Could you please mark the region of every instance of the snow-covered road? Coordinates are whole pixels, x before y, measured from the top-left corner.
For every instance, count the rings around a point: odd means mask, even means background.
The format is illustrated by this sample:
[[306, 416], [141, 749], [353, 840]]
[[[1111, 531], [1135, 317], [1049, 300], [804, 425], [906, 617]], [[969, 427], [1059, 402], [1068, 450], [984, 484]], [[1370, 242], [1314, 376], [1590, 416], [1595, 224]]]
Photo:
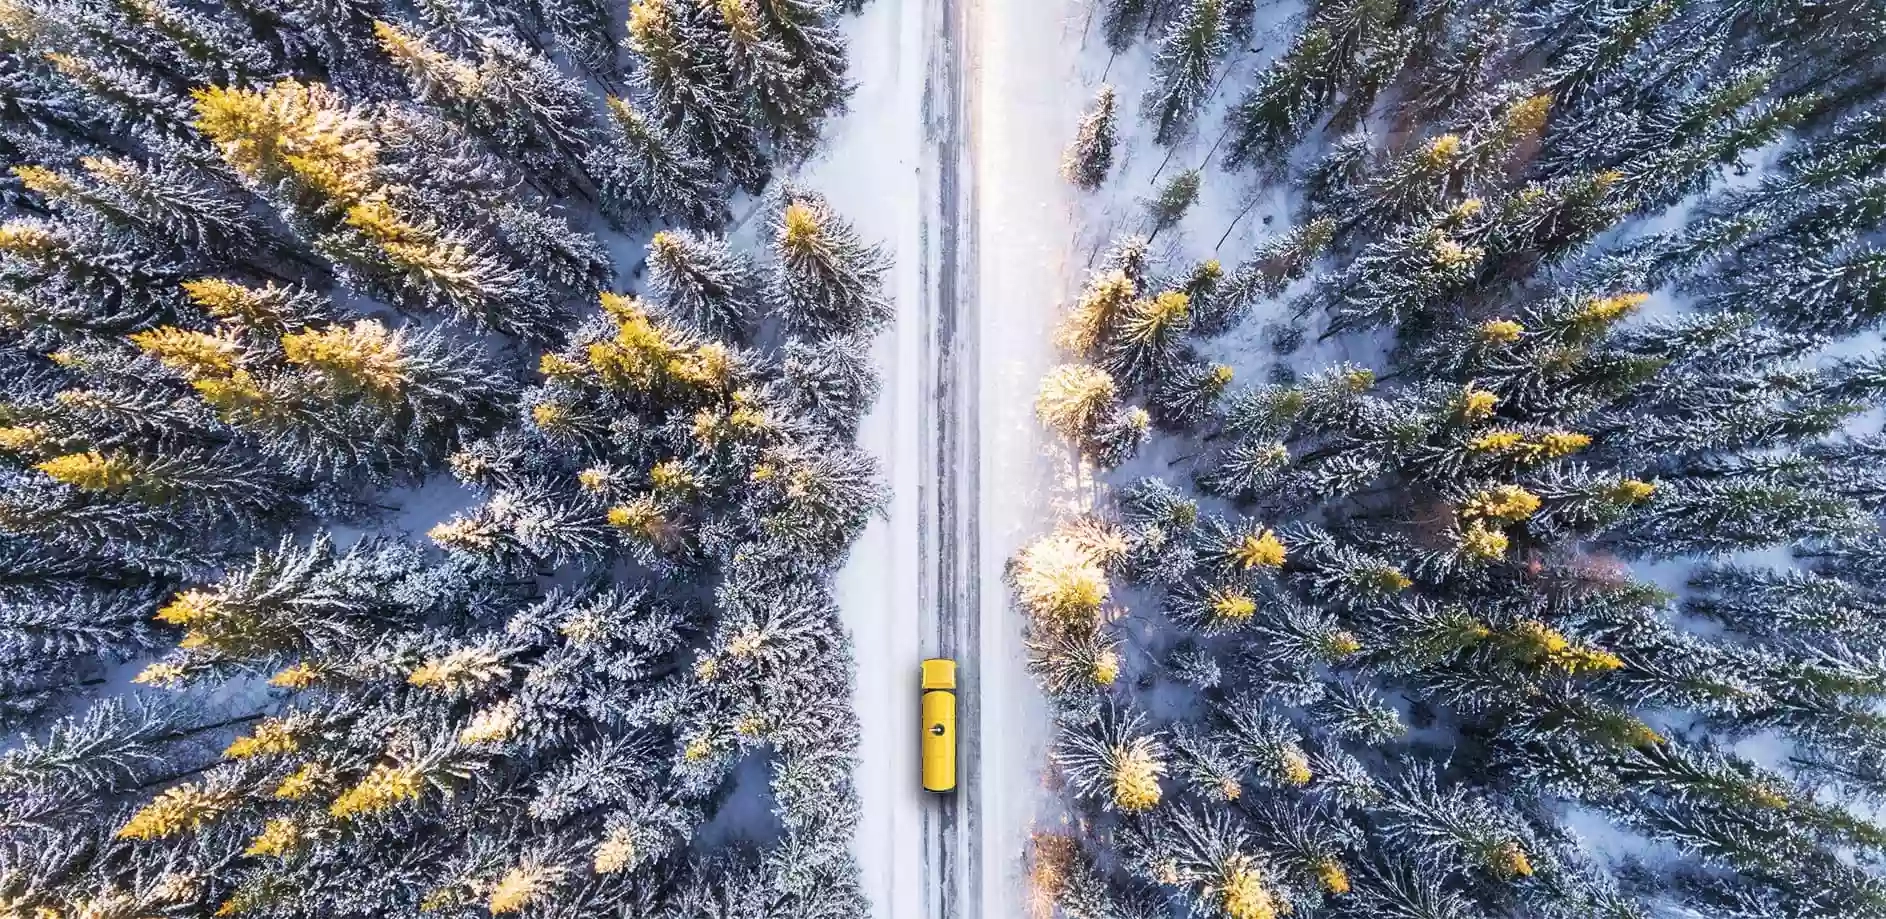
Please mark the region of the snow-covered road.
[[[853, 74], [859, 85], [850, 113], [835, 126], [828, 150], [800, 174], [871, 235], [893, 247], [897, 323], [876, 349], [886, 388], [860, 435], [863, 445], [879, 457], [894, 495], [887, 514], [868, 529], [839, 579], [840, 602], [855, 642], [864, 754], [858, 779], [864, 814], [856, 848], [878, 919], [1015, 916], [1023, 907], [1025, 841], [1041, 805], [1048, 719], [1024, 666], [1019, 624], [1010, 612], [1000, 576], [1005, 558], [1048, 519], [1057, 470], [1031, 416], [1033, 388], [1053, 357], [1048, 335], [1068, 287], [1074, 204], [1055, 170], [1061, 145], [1073, 130], [1082, 94], [1077, 58], [1085, 6], [1072, 0], [876, 0], [851, 27]], [[918, 785], [917, 666], [932, 655], [957, 657], [961, 664], [961, 785], [955, 796], [926, 796]]]

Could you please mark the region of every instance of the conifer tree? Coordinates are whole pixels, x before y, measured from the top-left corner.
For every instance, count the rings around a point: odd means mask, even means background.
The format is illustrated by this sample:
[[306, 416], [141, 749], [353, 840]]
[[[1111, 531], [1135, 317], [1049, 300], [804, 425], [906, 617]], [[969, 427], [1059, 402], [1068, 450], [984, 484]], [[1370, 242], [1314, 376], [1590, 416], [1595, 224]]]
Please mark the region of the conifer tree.
[[1331, 94], [1326, 62], [1333, 50], [1333, 38], [1327, 30], [1315, 27], [1299, 35], [1289, 50], [1272, 65], [1226, 116], [1230, 135], [1224, 161], [1232, 168], [1270, 164], [1295, 143]]
[[1229, 44], [1224, 0], [1190, 0], [1175, 16], [1162, 43], [1154, 64], [1154, 80], [1143, 101], [1146, 117], [1155, 124], [1155, 141], [1162, 145], [1172, 145], [1189, 128], [1192, 118], [1205, 103], [1211, 87], [1213, 70]]
[[[842, 110], [852, 88], [846, 78], [845, 43], [833, 20], [832, 5], [824, 0], [763, 0], [757, 4], [758, 23], [764, 25], [792, 64], [779, 82], [790, 87], [790, 92], [770, 97], [761, 92], [760, 106], [773, 131], [775, 144], [782, 149], [802, 154], [815, 142], [821, 122], [826, 117]], [[736, 7], [732, 2], [722, 4], [723, 11]]]
[[649, 243], [649, 283], [656, 298], [667, 313], [681, 319], [701, 333], [741, 340], [746, 327], [760, 311], [757, 272], [723, 240], [684, 232], [658, 232]]
[[741, 187], [754, 188], [766, 165], [753, 128], [744, 118], [744, 99], [735, 82], [731, 61], [713, 53], [711, 10], [705, 6], [668, 0], [638, 0], [631, 7], [625, 44], [642, 64], [634, 77], [662, 128], [681, 138], [690, 152], [706, 158]]
[[1101, 24], [1107, 45], [1115, 54], [1125, 51], [1146, 26], [1149, 16], [1155, 5], [1153, 0], [1107, 0]]
[[612, 97], [608, 101], [610, 143], [599, 144], [592, 156], [598, 161], [590, 168], [599, 175], [607, 205], [619, 213], [628, 214], [647, 209], [699, 227], [717, 227], [725, 218], [717, 180], [709, 160], [687, 147], [675, 134], [653, 122], [631, 102]]
[[1083, 114], [1075, 138], [1064, 153], [1061, 166], [1062, 175], [1078, 187], [1090, 191], [1099, 188], [1104, 182], [1113, 164], [1116, 139], [1116, 95], [1111, 85], [1103, 85], [1097, 92], [1088, 111]]
[[[799, 157], [849, 90], [834, 6], [817, 0], [635, 4], [628, 32], [635, 82], [620, 88], [606, 5], [593, 0], [421, 0], [400, 12], [357, 2], [28, 2], [0, 8], [0, 145], [17, 166], [0, 201], [0, 658], [0, 720], [33, 732], [0, 761], [8, 911], [52, 915], [348, 915], [475, 910], [494, 915], [778, 909], [835, 918], [864, 910], [850, 850], [857, 729], [849, 704], [844, 631], [825, 583], [881, 499], [873, 462], [849, 443], [876, 389], [869, 336], [885, 315], [883, 255], [805, 191], [814, 219], [771, 284], [722, 241], [675, 228], [653, 241], [646, 303], [606, 292], [596, 321], [573, 323], [565, 304], [612, 287], [620, 233], [667, 217], [695, 229], [724, 223], [729, 180], [757, 189], [768, 179], [762, 150]], [[750, 848], [701, 832], [735, 794], [741, 763], [761, 765], [782, 832]], [[752, 12], [765, 57], [752, 69], [727, 54], [724, 11]], [[129, 707], [126, 692], [167, 694], [163, 710]], [[540, 377], [519, 389], [526, 358]]]
[[837, 216], [818, 195], [790, 188], [779, 197], [771, 228], [773, 250], [778, 261], [775, 282], [780, 300], [779, 307], [790, 330], [810, 338], [873, 331], [890, 319], [890, 306], [881, 288], [888, 263], [881, 248], [864, 243], [850, 225]]
[[1161, 232], [1178, 224], [1197, 201], [1202, 178], [1202, 170], [1194, 169], [1179, 173], [1162, 185], [1157, 195], [1148, 201], [1146, 207], [1151, 227], [1147, 237], [1149, 242]]

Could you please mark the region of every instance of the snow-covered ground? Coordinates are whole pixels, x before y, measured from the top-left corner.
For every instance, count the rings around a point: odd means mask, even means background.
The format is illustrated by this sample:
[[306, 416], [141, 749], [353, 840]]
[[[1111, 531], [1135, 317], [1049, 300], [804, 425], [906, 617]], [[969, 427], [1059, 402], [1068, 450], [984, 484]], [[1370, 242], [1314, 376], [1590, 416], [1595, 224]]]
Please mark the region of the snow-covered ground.
[[1024, 665], [1020, 616], [1013, 611], [1002, 582], [1003, 565], [1022, 543], [1040, 533], [1075, 492], [1064, 447], [1047, 442], [1031, 408], [1038, 381], [1054, 361], [1051, 330], [1074, 293], [1083, 266], [1076, 245], [1079, 202], [1058, 171], [1061, 150], [1072, 136], [1088, 89], [1080, 77], [1081, 33], [1089, 4], [1075, 0], [982, 3], [971, 48], [976, 75], [969, 138], [975, 149], [979, 207], [973, 221], [978, 264], [981, 463], [982, 779], [980, 916], [990, 919], [1022, 915], [1026, 880], [1024, 853], [1030, 827], [1057, 811], [1042, 784], [1050, 733], [1047, 709]]
[[893, 492], [887, 514], [869, 526], [838, 577], [837, 595], [854, 644], [857, 669], [854, 696], [860, 709], [863, 758], [857, 777], [863, 816], [854, 846], [877, 918], [918, 916], [922, 899], [917, 708], [919, 581], [917, 478], [923, 444], [919, 420], [924, 394], [918, 371], [925, 359], [921, 346], [924, 330], [915, 312], [922, 295], [920, 213], [921, 105], [926, 39], [920, 2], [879, 0], [848, 25], [852, 74], [858, 85], [849, 113], [829, 129], [827, 151], [802, 169], [799, 178], [820, 192], [868, 238], [884, 241], [896, 262], [890, 281], [898, 309], [898, 322], [875, 345], [884, 391], [859, 432], [860, 445], [878, 458]]

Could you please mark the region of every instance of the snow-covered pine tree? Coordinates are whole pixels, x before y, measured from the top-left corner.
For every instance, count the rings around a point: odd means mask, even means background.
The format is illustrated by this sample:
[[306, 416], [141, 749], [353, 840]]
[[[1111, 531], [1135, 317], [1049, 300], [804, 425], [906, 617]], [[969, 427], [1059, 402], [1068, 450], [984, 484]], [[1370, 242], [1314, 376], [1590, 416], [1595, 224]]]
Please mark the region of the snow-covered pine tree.
[[1155, 126], [1155, 141], [1162, 145], [1173, 145], [1187, 131], [1198, 110], [1205, 104], [1213, 82], [1213, 72], [1230, 43], [1227, 31], [1225, 0], [1189, 0], [1174, 17], [1156, 57], [1153, 83], [1147, 91], [1142, 103], [1146, 116]]
[[1113, 164], [1116, 139], [1116, 94], [1111, 86], [1103, 85], [1097, 92], [1089, 109], [1083, 114], [1075, 138], [1064, 154], [1061, 166], [1062, 175], [1078, 187], [1090, 191], [1099, 188], [1104, 182]]

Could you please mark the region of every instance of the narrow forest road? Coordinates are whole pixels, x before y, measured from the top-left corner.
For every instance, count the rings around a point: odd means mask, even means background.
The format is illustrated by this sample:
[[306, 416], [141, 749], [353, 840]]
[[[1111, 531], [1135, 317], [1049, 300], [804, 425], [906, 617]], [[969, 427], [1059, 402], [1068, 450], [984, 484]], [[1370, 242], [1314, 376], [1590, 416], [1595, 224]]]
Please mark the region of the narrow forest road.
[[[1056, 172], [1059, 148], [1071, 134], [1083, 91], [1076, 65], [1085, 5], [1079, 0], [874, 0], [848, 30], [857, 92], [823, 153], [800, 175], [871, 236], [892, 248], [896, 323], [874, 348], [885, 389], [860, 431], [860, 443], [880, 460], [892, 496], [884, 517], [871, 523], [837, 580], [838, 599], [854, 642], [862, 759], [857, 780], [862, 809], [855, 851], [876, 919], [1007, 919], [1024, 913], [1024, 845], [1040, 804], [1049, 719], [1025, 667], [1019, 622], [1009, 610], [1001, 573], [1006, 557], [1050, 520], [1057, 473], [1032, 417], [1032, 390], [1052, 359], [1050, 339], [1074, 237], [1072, 199]], [[919, 788], [918, 664], [935, 655], [958, 660], [958, 791], [930, 796]]]
[[980, 840], [983, 763], [980, 753], [982, 736], [980, 528], [979, 378], [975, 147], [970, 113], [975, 91], [978, 0], [930, 0], [934, 18], [925, 93], [925, 163], [935, 175], [935, 192], [926, 199], [936, 244], [926, 249], [926, 321], [934, 331], [927, 353], [932, 397], [926, 434], [933, 436], [932, 473], [923, 479], [934, 485], [921, 526], [920, 541], [934, 577], [934, 617], [923, 615], [923, 655], [957, 660], [957, 792], [938, 797], [925, 813], [923, 839], [925, 915], [937, 919], [978, 919], [981, 915], [982, 865]]

